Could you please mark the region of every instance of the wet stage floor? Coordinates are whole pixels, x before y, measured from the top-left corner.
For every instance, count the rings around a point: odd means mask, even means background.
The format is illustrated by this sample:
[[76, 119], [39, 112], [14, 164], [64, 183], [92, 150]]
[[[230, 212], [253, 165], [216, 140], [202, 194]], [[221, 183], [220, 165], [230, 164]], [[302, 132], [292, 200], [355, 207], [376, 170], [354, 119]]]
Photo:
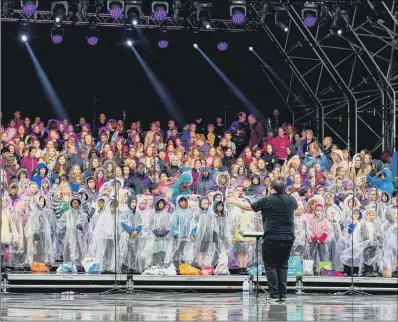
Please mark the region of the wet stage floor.
[[1, 321], [45, 320], [114, 321], [259, 321], [282, 321], [303, 320], [307, 321], [328, 320], [340, 321], [347, 320], [392, 320], [397, 321], [397, 296], [374, 296], [348, 297], [319, 294], [289, 295], [286, 303], [276, 303], [266, 304], [264, 298], [260, 298], [259, 305], [253, 298], [249, 306], [243, 306], [240, 293], [235, 295], [227, 294], [139, 293], [134, 295], [129, 294], [115, 295], [40, 295], [36, 294], [20, 295], [2, 295], [1, 302]]

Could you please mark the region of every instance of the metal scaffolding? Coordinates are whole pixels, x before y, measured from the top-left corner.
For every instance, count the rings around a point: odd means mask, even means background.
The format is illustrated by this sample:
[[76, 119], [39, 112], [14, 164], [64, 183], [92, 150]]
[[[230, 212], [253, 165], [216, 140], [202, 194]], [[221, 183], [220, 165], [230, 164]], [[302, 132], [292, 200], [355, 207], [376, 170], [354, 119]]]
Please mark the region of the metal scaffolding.
[[[80, 13], [69, 12], [68, 14], [62, 22], [63, 25], [85, 25], [94, 24], [103, 27], [125, 27], [126, 23], [124, 18], [114, 19], [106, 13], [101, 13], [97, 14], [88, 12], [84, 18]], [[202, 27], [196, 19], [184, 18], [180, 18], [176, 19], [169, 17], [162, 21], [158, 21], [151, 16], [141, 16], [137, 27], [148, 29], [158, 28], [162, 27], [169, 30], [182, 30], [188, 28], [197, 29]], [[33, 17], [28, 18], [22, 10], [15, 10], [9, 15], [6, 16], [2, 11], [1, 20], [3, 22], [11, 22], [28, 21], [32, 23], [43, 24], [53, 24], [54, 22], [52, 11], [36, 11]], [[206, 29], [200, 29], [203, 31], [213, 32], [221, 29], [230, 32], [236, 32], [253, 31], [257, 29], [257, 24], [253, 21], [249, 21], [242, 27], [238, 26], [231, 21], [233, 20], [217, 19], [212, 19], [210, 22], [210, 28]]]
[[[304, 25], [300, 12], [301, 6], [286, 2], [288, 17], [288, 32], [284, 32], [275, 26], [273, 22], [263, 18], [260, 8], [253, 5], [252, 7], [259, 21], [263, 20], [262, 28], [283, 56], [291, 71], [291, 76], [286, 87], [277, 82], [272, 82], [291, 110], [296, 124], [311, 125], [311, 120], [315, 120], [318, 138], [330, 135], [338, 138], [354, 151], [358, 151], [358, 136], [375, 137], [373, 149], [396, 150], [396, 137], [398, 74], [396, 55], [397, 51], [397, 12], [398, 6], [394, 0], [387, 5], [384, 1], [378, 1], [383, 9], [383, 15], [377, 14], [371, 2], [345, 4], [349, 16], [348, 25], [341, 35], [335, 30], [319, 21], [316, 27], [308, 28]], [[322, 4], [324, 12], [335, 9], [336, 3]], [[272, 81], [272, 74], [264, 67], [267, 77]], [[345, 133], [336, 129], [346, 128]], [[358, 122], [362, 132], [358, 133]], [[298, 97], [295, 93], [301, 93]]]
[[[397, 32], [398, 24], [398, 0], [356, 1], [352, 0], [328, 1], [316, 1], [324, 16], [318, 14], [318, 24], [312, 28], [306, 28], [301, 17], [302, 1], [270, 0], [247, 1], [249, 16], [243, 28], [236, 25], [230, 20], [212, 18], [210, 31], [224, 30], [230, 32], [255, 31], [264, 31], [266, 35], [274, 44], [289, 67], [289, 76], [281, 81], [276, 81], [268, 68], [263, 66], [264, 72], [291, 111], [296, 125], [316, 127], [317, 137], [333, 136], [352, 149], [358, 151], [358, 137], [372, 138], [375, 143], [372, 150], [380, 149], [393, 151], [397, 149], [396, 130], [397, 113], [398, 63], [396, 57], [398, 42]], [[192, 16], [181, 18], [168, 18], [161, 23], [150, 16], [141, 16], [138, 28], [163, 28], [176, 30], [200, 28], [200, 23]], [[126, 27], [124, 19], [114, 20], [107, 14], [98, 14], [88, 13], [84, 18], [78, 13], [69, 13], [61, 24], [70, 25], [83, 25], [94, 24], [105, 27]], [[267, 12], [266, 8], [276, 6], [286, 8], [288, 32], [282, 31], [275, 23], [273, 12]], [[338, 34], [336, 29], [330, 26], [336, 10], [343, 10], [347, 15], [347, 25], [342, 34]], [[51, 11], [38, 11], [28, 21], [35, 23], [54, 23]], [[16, 22], [28, 20], [21, 10], [14, 10], [10, 15], [1, 15], [1, 22]]]

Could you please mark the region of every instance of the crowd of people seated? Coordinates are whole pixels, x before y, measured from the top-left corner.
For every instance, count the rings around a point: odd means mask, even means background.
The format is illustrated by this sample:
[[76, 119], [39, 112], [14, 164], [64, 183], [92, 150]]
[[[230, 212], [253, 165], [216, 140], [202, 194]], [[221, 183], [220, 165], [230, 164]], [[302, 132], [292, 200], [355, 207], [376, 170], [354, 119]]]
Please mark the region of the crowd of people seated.
[[313, 261], [313, 273], [318, 275], [317, 262], [331, 262], [332, 271], [365, 276], [397, 276], [397, 191], [390, 167], [391, 155], [384, 151], [379, 159], [375, 154], [364, 149], [355, 154], [347, 147], [335, 145], [331, 137], [315, 138], [312, 129], [296, 130], [292, 124], [279, 122], [279, 112], [275, 109], [265, 126], [253, 114], [239, 113], [238, 120], [227, 127], [219, 117], [215, 123], [204, 126], [201, 117], [179, 129], [171, 119], [166, 130], [158, 121], [151, 123], [148, 131], [143, 131], [140, 121], [134, 121], [128, 129], [122, 120], [108, 119], [103, 113], [93, 128], [83, 117], [75, 125], [66, 120], [49, 120], [46, 124], [38, 117], [32, 120], [17, 111], [1, 133], [1, 192], [2, 196], [1, 239], [2, 267], [9, 270], [28, 271], [32, 263], [37, 262], [50, 266], [57, 262], [74, 264], [79, 272], [83, 272], [82, 260], [90, 258], [97, 263], [102, 273], [118, 272], [139, 274], [153, 267], [178, 269], [183, 262], [198, 268], [213, 267], [216, 274], [238, 273], [244, 276], [255, 263], [255, 239], [244, 237], [242, 232], [263, 231], [262, 215], [253, 212], [243, 211], [227, 202], [228, 198], [237, 198], [249, 203], [268, 195], [271, 181], [277, 179], [285, 181], [285, 192], [295, 197], [299, 203], [295, 213], [295, 241], [290, 255]]

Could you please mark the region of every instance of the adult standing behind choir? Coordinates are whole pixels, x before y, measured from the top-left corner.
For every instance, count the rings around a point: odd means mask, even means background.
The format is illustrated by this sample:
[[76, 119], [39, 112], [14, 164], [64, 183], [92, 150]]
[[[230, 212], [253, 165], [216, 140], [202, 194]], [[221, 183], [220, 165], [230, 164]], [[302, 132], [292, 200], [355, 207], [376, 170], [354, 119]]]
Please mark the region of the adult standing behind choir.
[[238, 115], [238, 121], [233, 122], [229, 130], [234, 136], [234, 140], [236, 147], [236, 155], [239, 155], [248, 144], [249, 133], [250, 129], [247, 123], [246, 122], [246, 113], [241, 111]]

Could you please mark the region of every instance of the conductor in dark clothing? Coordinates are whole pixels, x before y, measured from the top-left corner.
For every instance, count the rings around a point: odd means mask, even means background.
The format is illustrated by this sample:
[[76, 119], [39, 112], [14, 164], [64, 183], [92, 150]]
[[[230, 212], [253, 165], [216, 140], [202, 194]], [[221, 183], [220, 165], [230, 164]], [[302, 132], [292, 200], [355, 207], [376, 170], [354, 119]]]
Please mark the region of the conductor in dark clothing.
[[244, 203], [234, 199], [228, 199], [228, 203], [247, 211], [261, 212], [263, 221], [264, 231], [262, 249], [263, 257], [269, 292], [272, 300], [286, 301], [288, 266], [288, 261], [293, 243], [295, 238], [294, 233], [294, 212], [297, 207], [297, 202], [294, 197], [284, 193], [284, 183], [279, 180], [273, 180], [270, 185], [271, 195], [263, 198], [251, 204]]

